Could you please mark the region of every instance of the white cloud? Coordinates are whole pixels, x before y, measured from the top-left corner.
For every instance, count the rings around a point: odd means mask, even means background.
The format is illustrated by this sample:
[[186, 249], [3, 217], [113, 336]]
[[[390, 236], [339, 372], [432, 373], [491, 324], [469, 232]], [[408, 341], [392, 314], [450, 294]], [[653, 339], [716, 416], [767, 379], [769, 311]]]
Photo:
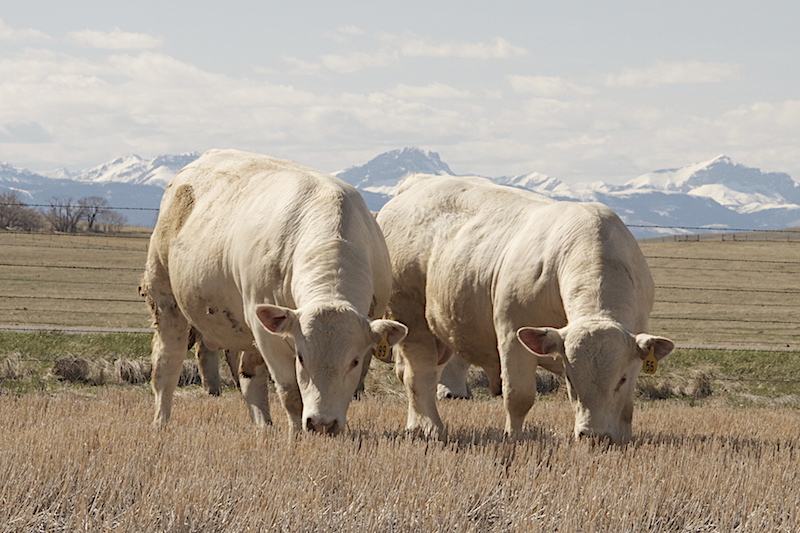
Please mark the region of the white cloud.
[[338, 32], [345, 35], [356, 36], [361, 36], [365, 35], [365, 31], [355, 26], [346, 26], [338, 29]]
[[48, 41], [53, 39], [50, 36], [40, 31], [33, 29], [15, 29], [5, 25], [4, 21], [0, 18], [0, 41], [16, 42], [35, 41]]
[[325, 55], [321, 57], [322, 64], [330, 70], [341, 73], [354, 73], [368, 67], [384, 67], [388, 65], [396, 58], [397, 55], [385, 50], [380, 50], [372, 53], [356, 52], [345, 55], [334, 55], [336, 54]]
[[86, 46], [94, 48], [112, 50], [141, 50], [157, 48], [163, 44], [163, 39], [142, 33], [135, 33], [125, 32], [115, 27], [111, 32], [106, 32], [91, 30], [86, 30], [68, 33], [67, 38], [71, 41]]
[[698, 61], [666, 62], [662, 61], [643, 69], [624, 68], [620, 74], [611, 74], [606, 77], [606, 85], [610, 87], [653, 87], [674, 84], [697, 84], [716, 83], [728, 81], [735, 81], [741, 78], [741, 66], [733, 63], [705, 62]]
[[767, 102], [757, 102], [748, 106], [728, 112], [725, 116], [740, 123], [745, 121], [752, 127], [760, 129], [768, 128], [772, 130], [778, 130], [786, 134], [794, 131], [793, 137], [796, 142], [800, 136], [800, 100], [789, 100], [782, 102], [773, 103]]
[[[453, 41], [440, 43], [424, 40], [419, 38], [382, 33], [378, 35], [379, 46], [372, 51], [368, 52], [357, 51], [345, 53], [334, 53], [322, 55], [318, 64], [297, 58], [283, 58], [294, 65], [292, 74], [317, 74], [321, 68], [344, 74], [352, 74], [368, 68], [377, 68], [388, 67], [403, 57], [417, 58], [422, 57], [438, 58], [501, 59], [527, 55], [527, 51], [523, 48], [516, 46], [501, 38], [495, 38], [488, 42], [461, 42]], [[347, 37], [360, 37], [367, 34], [357, 27], [344, 27], [328, 33], [328, 37], [339, 43], [345, 43]]]
[[[5, 158], [12, 162], [36, 161], [40, 170], [61, 165], [96, 164], [125, 153], [157, 154], [231, 146], [291, 158], [331, 172], [364, 161], [382, 151], [412, 144], [435, 150], [458, 172], [497, 175], [537, 171], [567, 180], [598, 179], [623, 180], [664, 165], [702, 159], [708, 152], [759, 155], [741, 162], [790, 172], [800, 159], [800, 101], [740, 103], [727, 113], [708, 111], [685, 112], [669, 98], [644, 105], [625, 98], [626, 92], [571, 82], [582, 74], [558, 76], [525, 76], [508, 74], [519, 63], [496, 60], [525, 53], [502, 39], [473, 42], [424, 40], [414, 36], [363, 36], [357, 30], [340, 29], [338, 33], [359, 45], [331, 46], [324, 57], [298, 48], [261, 57], [270, 76], [231, 76], [189, 64], [156, 50], [103, 53], [69, 50], [73, 54], [22, 47], [0, 56], [0, 140]], [[707, 83], [735, 78], [741, 69], [732, 63], [657, 63], [651, 69], [623, 70], [608, 80], [611, 86], [652, 86], [665, 83]], [[385, 72], [328, 83], [292, 75], [343, 73], [390, 66]], [[415, 57], [488, 59], [463, 78], [443, 69], [451, 65], [463, 72], [463, 63], [448, 61], [413, 61]], [[102, 39], [81, 31], [82, 42], [110, 48], [115, 32], [96, 32]], [[133, 36], [124, 47], [159, 46], [161, 41], [143, 34], [124, 34]], [[283, 74], [285, 86], [263, 81]], [[695, 88], [673, 87], [682, 94]]]
[[596, 92], [593, 88], [586, 87], [567, 81], [560, 77], [548, 76], [531, 76], [509, 75], [508, 80], [514, 90], [519, 93], [528, 93], [536, 96], [548, 98], [572, 95], [591, 95]]
[[455, 41], [436, 43], [421, 39], [414, 39], [401, 46], [401, 54], [410, 57], [427, 57], [442, 58], [455, 57], [475, 59], [502, 59], [527, 55], [527, 50], [521, 47], [512, 44], [503, 38], [496, 37], [487, 43], [481, 42], [461, 42]]
[[285, 57], [282, 59], [291, 66], [290, 73], [297, 75], [314, 75], [319, 73], [322, 68], [322, 64], [305, 61], [301, 59], [292, 57]]
[[338, 44], [344, 44], [350, 42], [352, 38], [362, 37], [367, 34], [365, 31], [355, 26], [343, 26], [335, 29], [325, 31], [324, 33], [325, 37]]
[[412, 86], [404, 84], [398, 84], [390, 93], [397, 98], [418, 100], [421, 99], [462, 99], [470, 97], [469, 91], [462, 90], [440, 83], [434, 83], [424, 86]]

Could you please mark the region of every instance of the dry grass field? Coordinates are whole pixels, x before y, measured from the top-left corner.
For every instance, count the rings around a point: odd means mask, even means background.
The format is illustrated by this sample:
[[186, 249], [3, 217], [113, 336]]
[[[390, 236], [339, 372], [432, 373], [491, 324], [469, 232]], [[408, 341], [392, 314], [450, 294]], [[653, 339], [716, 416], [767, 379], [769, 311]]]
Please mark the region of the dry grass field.
[[[162, 431], [151, 428], [152, 396], [146, 383], [128, 383], [119, 363], [147, 364], [147, 334], [69, 335], [57, 333], [0, 333], [0, 532], [57, 531], [342, 531], [557, 531], [561, 532], [654, 531], [800, 531], [800, 322], [800, 249], [797, 242], [702, 242], [642, 243], [659, 289], [650, 329], [685, 344], [796, 348], [785, 352], [681, 349], [663, 361], [656, 376], [639, 378], [632, 442], [628, 447], [605, 447], [571, 441], [572, 413], [563, 390], [541, 395], [518, 442], [503, 439], [503, 403], [478, 386], [475, 400], [439, 402], [449, 435], [440, 443], [405, 436], [406, 400], [390, 366], [375, 363], [368, 378], [366, 398], [351, 405], [346, 434], [337, 438], [290, 434], [277, 398], [272, 398], [274, 426], [260, 433], [251, 426], [238, 391], [228, 387], [221, 398], [210, 398], [196, 384], [179, 389], [170, 427]], [[0, 324], [146, 328], [149, 319], [136, 291], [147, 248], [146, 233], [119, 237], [0, 234]]]
[[0, 232], [0, 324], [78, 326], [122, 328], [141, 328], [149, 326], [149, 317], [137, 290], [143, 272], [149, 239], [149, 233], [131, 233], [120, 236], [29, 234]]
[[[718, 241], [642, 243], [641, 247], [648, 259], [658, 288], [650, 328], [653, 333], [666, 335], [681, 344], [702, 345], [781, 347], [800, 345], [800, 241]], [[149, 235], [144, 231], [121, 236], [25, 234], [0, 232], [0, 324], [136, 328], [148, 327], [149, 317], [136, 291], [144, 266]]]
[[651, 330], [685, 344], [790, 347], [797, 349], [800, 344], [800, 241], [734, 241], [718, 241], [641, 243], [657, 285], [655, 306], [651, 315]]
[[678, 403], [640, 406], [635, 417], [635, 442], [623, 448], [606, 448], [570, 440], [571, 410], [562, 395], [538, 402], [520, 441], [508, 442], [502, 438], [502, 401], [448, 401], [441, 406], [450, 429], [444, 442], [411, 439], [401, 432], [406, 409], [402, 398], [372, 396], [351, 406], [348, 431], [344, 436], [290, 435], [283, 415], [264, 433], [249, 426], [242, 400], [233, 391], [212, 399], [196, 389], [179, 393], [171, 426], [163, 432], [149, 427], [151, 399], [145, 388], [122, 390], [111, 388], [95, 392], [76, 390], [53, 395], [0, 396], [0, 532], [54, 531], [185, 532], [259, 531], [381, 532], [385, 531], [454, 532], [532, 531], [587, 532], [672, 531], [677, 532], [800, 531], [800, 417], [795, 409], [692, 408]]

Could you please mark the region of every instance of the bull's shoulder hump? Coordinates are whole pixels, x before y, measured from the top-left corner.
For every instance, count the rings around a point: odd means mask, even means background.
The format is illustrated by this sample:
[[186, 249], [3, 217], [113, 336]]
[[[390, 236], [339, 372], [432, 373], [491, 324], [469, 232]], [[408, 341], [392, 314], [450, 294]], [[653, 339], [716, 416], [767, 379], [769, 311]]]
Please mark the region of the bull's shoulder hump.
[[412, 191], [417, 194], [426, 194], [421, 192], [431, 190], [444, 192], [466, 188], [470, 188], [484, 186], [492, 186], [493, 182], [485, 178], [474, 176], [461, 176], [439, 175], [415, 173], [407, 175], [400, 183], [397, 191], [397, 195], [406, 194]]
[[198, 159], [186, 167], [186, 169], [205, 170], [219, 172], [233, 172], [247, 175], [266, 171], [293, 170], [305, 173], [318, 174], [318, 171], [308, 168], [292, 160], [281, 159], [261, 154], [252, 153], [233, 149], [214, 149], [206, 152]]
[[412, 174], [403, 179], [398, 188], [397, 198], [404, 197], [409, 201], [424, 201], [441, 203], [442, 200], [458, 204], [462, 207], [469, 207], [471, 203], [480, 206], [484, 206], [494, 201], [504, 204], [515, 203], [522, 205], [529, 203], [536, 205], [553, 203], [554, 201], [540, 194], [527, 190], [498, 184], [489, 179], [477, 176], [463, 176]]

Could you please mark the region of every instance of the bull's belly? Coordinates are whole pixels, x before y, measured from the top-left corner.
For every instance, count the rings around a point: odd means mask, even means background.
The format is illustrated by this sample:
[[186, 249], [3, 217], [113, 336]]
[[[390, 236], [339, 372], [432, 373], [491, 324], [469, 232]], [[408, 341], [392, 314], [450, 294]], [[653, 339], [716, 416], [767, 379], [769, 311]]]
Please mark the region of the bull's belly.
[[242, 297], [233, 281], [221, 276], [213, 276], [208, 271], [205, 276], [196, 279], [188, 276], [172, 277], [174, 295], [181, 310], [193, 327], [198, 330], [209, 347], [238, 350], [252, 349], [254, 340], [252, 332], [246, 320]]
[[462, 356], [469, 363], [480, 366], [492, 365], [498, 359], [497, 344], [497, 339], [491, 315], [491, 306], [480, 305], [475, 299], [465, 298], [456, 302], [452, 301], [446, 303], [436, 299], [428, 302], [428, 322], [433, 334]]
[[212, 314], [199, 312], [191, 313], [188, 317], [191, 324], [199, 331], [208, 347], [213, 349], [248, 350], [252, 350], [254, 341], [253, 333], [240, 315], [241, 311], [235, 313], [228, 309], [218, 309]]

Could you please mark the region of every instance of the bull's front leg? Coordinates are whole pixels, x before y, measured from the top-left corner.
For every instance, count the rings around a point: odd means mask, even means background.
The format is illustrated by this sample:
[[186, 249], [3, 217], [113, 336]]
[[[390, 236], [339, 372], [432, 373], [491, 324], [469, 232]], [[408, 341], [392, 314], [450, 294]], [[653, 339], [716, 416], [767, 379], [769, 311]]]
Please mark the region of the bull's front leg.
[[409, 403], [407, 429], [412, 432], [419, 432], [429, 437], [438, 438], [443, 437], [444, 427], [436, 405], [436, 394], [439, 377], [446, 360], [440, 365], [438, 363], [440, 358], [436, 348], [436, 341], [430, 333], [424, 336], [410, 332], [408, 338], [397, 346], [397, 352], [398, 360], [396, 364], [397, 373], [405, 388]]
[[289, 425], [293, 430], [299, 432], [303, 430], [302, 417], [303, 404], [297, 381], [295, 362], [295, 353], [294, 348], [290, 342], [283, 338], [265, 332], [257, 337], [256, 342], [263, 356], [270, 374], [275, 384], [277, 394], [287, 414]]
[[535, 401], [536, 395], [536, 375], [537, 361], [519, 342], [514, 331], [498, 333], [498, 349], [500, 357], [502, 388], [506, 416], [505, 433], [510, 436], [518, 436], [522, 429], [525, 417]]

